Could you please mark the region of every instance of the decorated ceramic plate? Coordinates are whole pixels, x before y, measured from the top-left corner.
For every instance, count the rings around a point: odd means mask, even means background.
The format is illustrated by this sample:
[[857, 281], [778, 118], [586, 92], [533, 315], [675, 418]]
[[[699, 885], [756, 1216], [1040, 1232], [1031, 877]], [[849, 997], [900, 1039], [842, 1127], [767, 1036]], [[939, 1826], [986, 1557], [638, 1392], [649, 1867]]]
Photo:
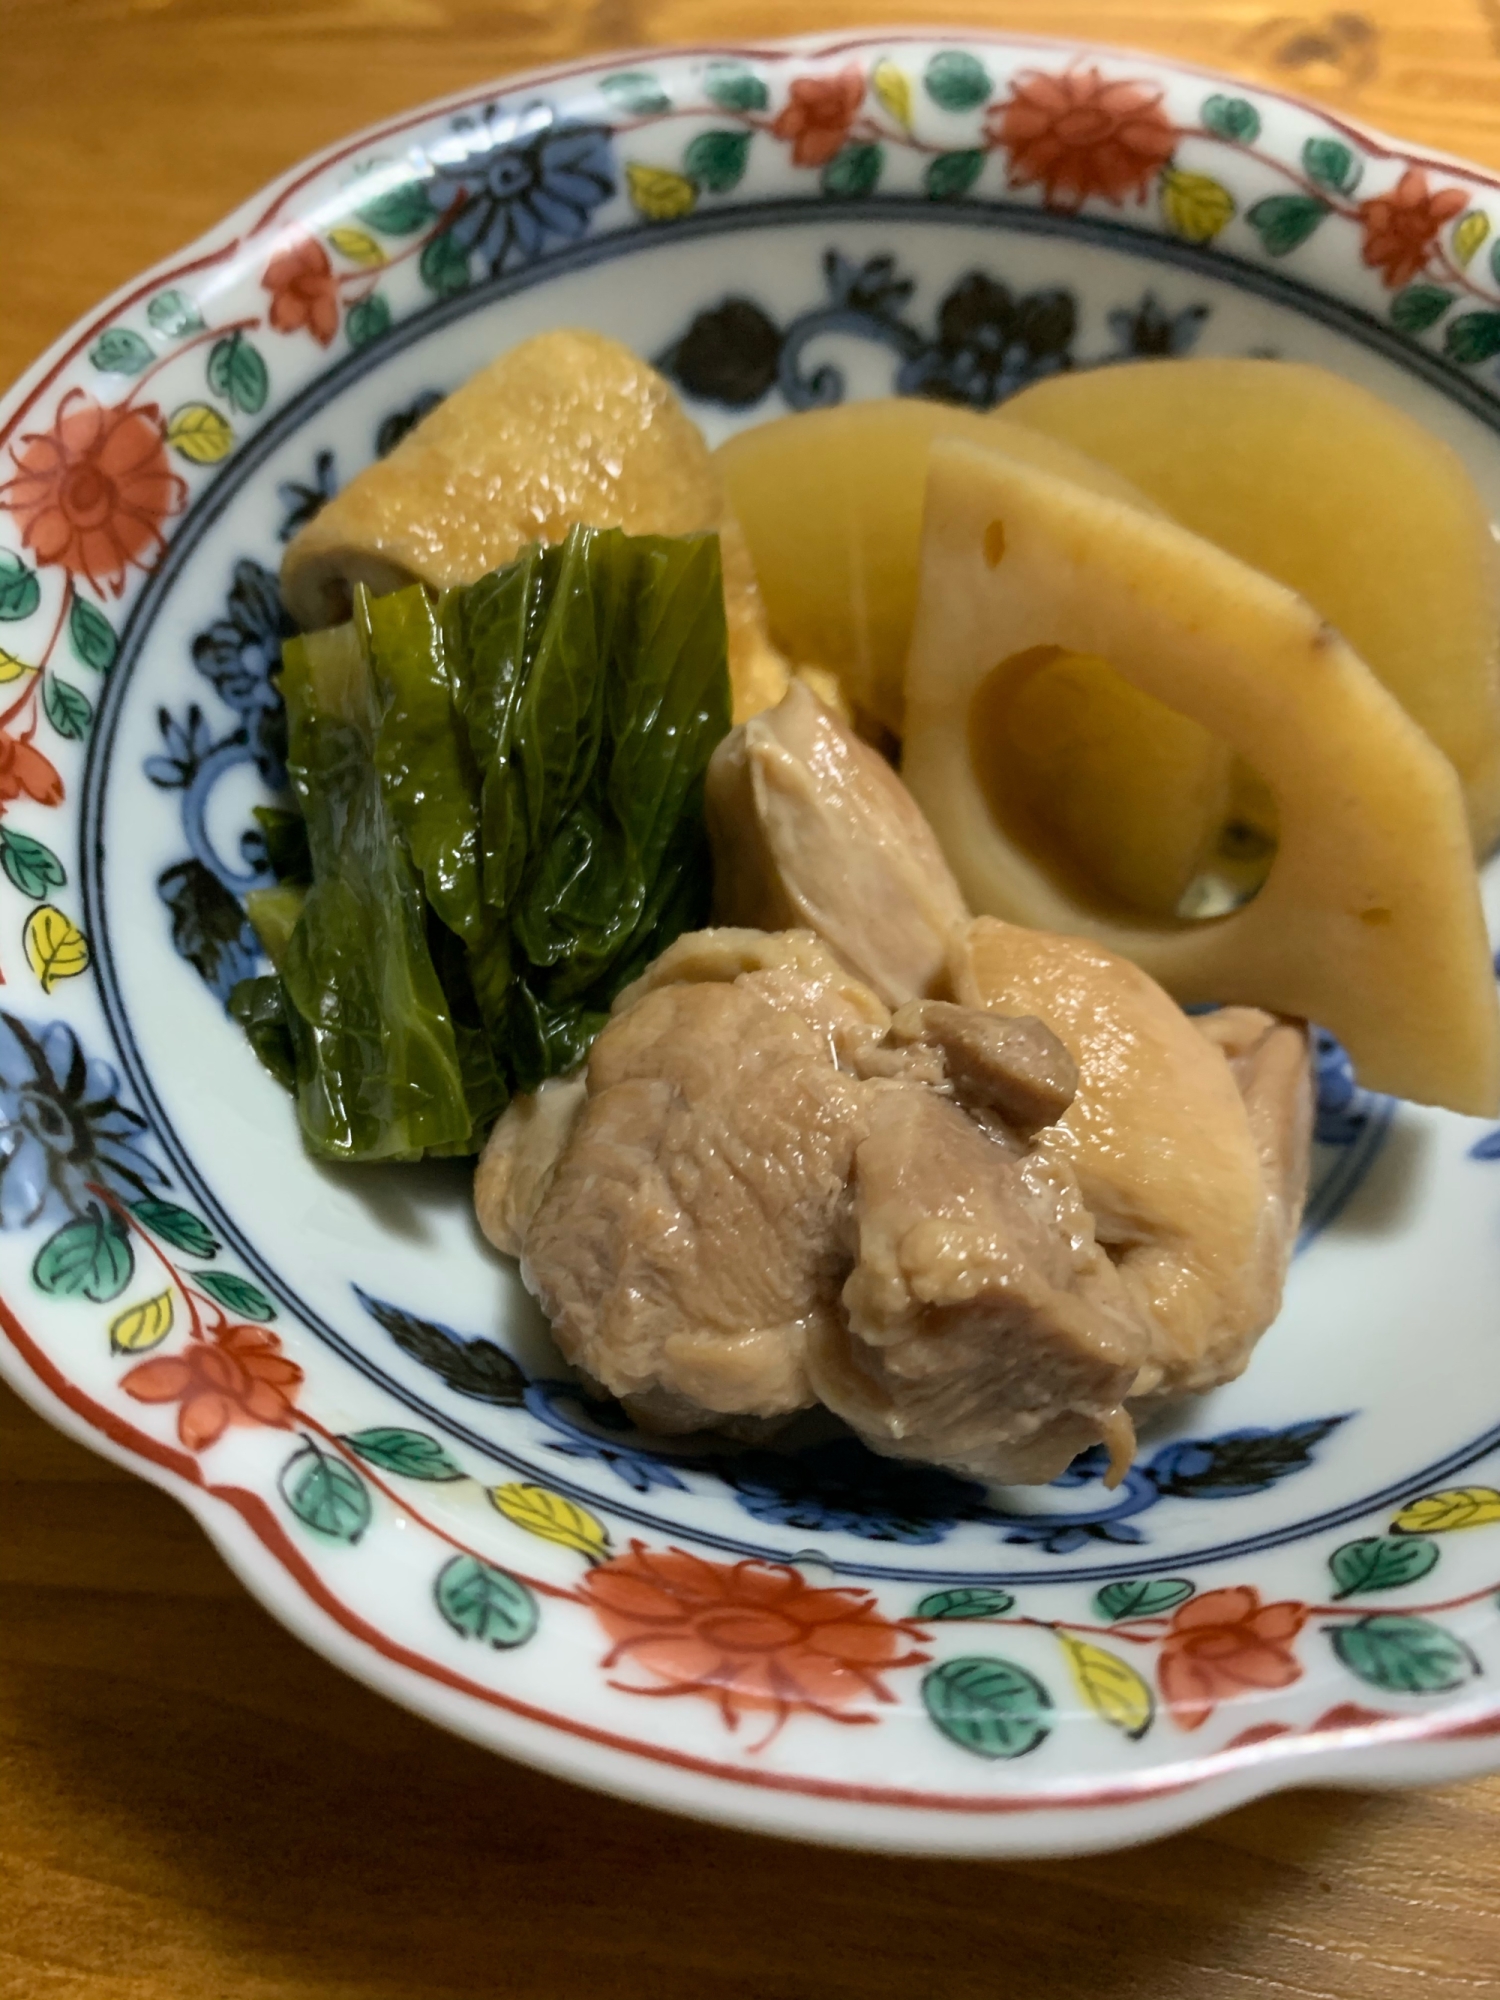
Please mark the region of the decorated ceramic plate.
[[72, 330], [7, 396], [0, 419], [0, 1367], [46, 1416], [183, 1500], [261, 1601], [330, 1660], [477, 1744], [623, 1795], [753, 1828], [908, 1851], [990, 1853], [1096, 1848], [1158, 1834], [1280, 1785], [1433, 1781], [1500, 1766], [1500, 1132], [1363, 1094], [1335, 1045], [1323, 1045], [1313, 1191], [1282, 1314], [1242, 1380], [1183, 1410], [1112, 1491], [1092, 1453], [1050, 1488], [1003, 1494], [827, 1436], [778, 1450], [649, 1440], [570, 1380], [519, 1282], [476, 1233], [463, 1165], [327, 1171], [303, 1156], [292, 1113], [224, 1012], [228, 989], [260, 960], [243, 898], [269, 871], [250, 808], [280, 788], [278, 561], [296, 527], [488, 357], [554, 324], [606, 329], [658, 363], [711, 439], [781, 412], [892, 391], [987, 408], [1038, 377], [1141, 355], [1274, 354], [1321, 362], [1402, 405], [1457, 448], [1500, 513], [1500, 182], [1450, 160], [1422, 157], [1285, 97], [1143, 57], [1033, 41], [886, 36], [635, 56], [500, 82], [369, 131], [311, 161]]

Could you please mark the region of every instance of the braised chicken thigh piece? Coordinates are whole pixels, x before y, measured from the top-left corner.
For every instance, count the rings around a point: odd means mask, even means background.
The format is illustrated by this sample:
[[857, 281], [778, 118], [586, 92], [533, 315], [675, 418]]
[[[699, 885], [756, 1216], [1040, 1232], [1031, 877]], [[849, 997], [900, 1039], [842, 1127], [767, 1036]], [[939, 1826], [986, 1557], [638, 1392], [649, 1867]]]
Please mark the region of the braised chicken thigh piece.
[[[998, 1107], [1011, 1100], [1066, 1106], [1074, 1079], [1068, 1056], [1040, 1026], [948, 1006], [930, 1029], [910, 1018], [896, 1036], [883, 1004], [808, 933], [719, 931], [682, 938], [622, 1000], [589, 1057], [586, 1099], [524, 1239], [523, 1273], [548, 1312], [563, 1353], [646, 1423], [664, 1429], [781, 1418], [821, 1401], [880, 1449], [1003, 1479], [1049, 1477], [1110, 1427], [1139, 1366], [1145, 1339], [1066, 1168], [1039, 1166]], [[963, 1049], [961, 1085], [949, 1077], [947, 1049]], [[983, 1104], [984, 1125], [963, 1109], [960, 1092]]]
[[713, 855], [716, 922], [770, 929], [809, 927], [891, 1006], [926, 995], [942, 979], [950, 935], [969, 918], [967, 908], [930, 827], [891, 765], [798, 681], [777, 705], [730, 732], [710, 760], [705, 805]]
[[1190, 1019], [1143, 971], [1096, 944], [983, 918], [973, 921], [955, 948], [952, 979], [959, 998], [968, 1005], [1033, 1014], [1051, 1027], [1078, 1063], [1079, 1089], [1066, 1114], [1036, 1138], [1037, 1153], [1074, 1171], [1098, 1233], [1150, 1330], [1150, 1347], [1131, 1397], [1161, 1399], [1209, 1388], [1236, 1376], [1277, 1310], [1301, 1214], [1310, 1142], [1312, 1094], [1306, 1027], [1245, 1007]]

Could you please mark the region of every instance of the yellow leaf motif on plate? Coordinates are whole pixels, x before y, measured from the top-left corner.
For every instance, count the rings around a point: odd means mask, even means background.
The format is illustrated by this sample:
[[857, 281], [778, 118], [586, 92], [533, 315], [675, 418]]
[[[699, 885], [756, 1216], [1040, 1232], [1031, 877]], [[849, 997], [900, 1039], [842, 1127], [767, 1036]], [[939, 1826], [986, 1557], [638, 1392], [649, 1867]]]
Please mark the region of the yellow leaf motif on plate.
[[139, 1354], [147, 1352], [161, 1344], [171, 1330], [174, 1318], [172, 1293], [168, 1290], [118, 1315], [109, 1328], [112, 1350], [117, 1353]]
[[1097, 1715], [1136, 1741], [1148, 1731], [1154, 1716], [1154, 1701], [1150, 1688], [1139, 1673], [1124, 1660], [1089, 1642], [1059, 1630], [1058, 1637], [1064, 1649], [1076, 1685], [1085, 1702]]
[[351, 226], [341, 226], [329, 230], [328, 241], [341, 255], [358, 265], [368, 268], [380, 266], [387, 261], [385, 253], [374, 237], [365, 231]]
[[226, 419], [216, 410], [205, 404], [186, 404], [173, 412], [166, 426], [166, 440], [183, 456], [195, 464], [208, 465], [221, 461], [233, 447], [234, 433]]
[[689, 213], [696, 204], [698, 193], [696, 182], [684, 175], [667, 169], [632, 163], [625, 168], [630, 199], [637, 210], [650, 221], [666, 221], [676, 219]]
[[1420, 1497], [1405, 1506], [1391, 1524], [1394, 1532], [1427, 1535], [1500, 1522], [1500, 1490], [1482, 1487], [1466, 1487], [1446, 1490]]
[[36, 670], [4, 649], [0, 647], [0, 685], [15, 681], [25, 674], [31, 673]]
[[59, 981], [77, 976], [85, 971], [90, 961], [89, 946], [83, 932], [55, 906], [44, 903], [32, 912], [23, 930], [23, 944], [27, 961], [41, 983], [44, 993], [49, 993]]
[[602, 1523], [591, 1513], [561, 1495], [541, 1487], [523, 1483], [512, 1483], [489, 1489], [490, 1501], [506, 1519], [530, 1534], [574, 1550], [594, 1561], [608, 1553], [609, 1537]]
[[1236, 205], [1228, 189], [1208, 175], [1187, 172], [1168, 166], [1163, 170], [1160, 186], [1160, 205], [1168, 225], [1187, 241], [1200, 244], [1209, 242], [1227, 225], [1236, 212]]
[[911, 81], [891, 59], [887, 58], [880, 61], [873, 72], [871, 81], [878, 100], [893, 119], [906, 130], [911, 130], [913, 119], [913, 95]]
[[1453, 230], [1452, 245], [1454, 259], [1460, 267], [1466, 267], [1489, 234], [1491, 226], [1487, 214], [1479, 210], [1472, 210], [1459, 219]]

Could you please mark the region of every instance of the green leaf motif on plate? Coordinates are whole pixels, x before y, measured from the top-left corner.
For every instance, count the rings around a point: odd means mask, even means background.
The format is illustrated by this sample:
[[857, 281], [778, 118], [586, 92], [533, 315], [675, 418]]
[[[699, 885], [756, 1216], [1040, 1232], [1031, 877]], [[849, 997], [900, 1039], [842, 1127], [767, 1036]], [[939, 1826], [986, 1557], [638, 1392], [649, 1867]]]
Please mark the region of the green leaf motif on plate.
[[919, 1602], [913, 1615], [921, 1620], [955, 1620], [998, 1617], [1012, 1609], [1016, 1600], [1010, 1592], [994, 1587], [970, 1586], [939, 1590], [926, 1596]]
[[446, 1564], [435, 1581], [434, 1596], [440, 1613], [451, 1628], [462, 1637], [477, 1639], [497, 1649], [509, 1649], [524, 1644], [536, 1631], [539, 1611], [533, 1594], [513, 1576], [470, 1555], [458, 1555]]
[[928, 96], [943, 110], [955, 113], [969, 111], [986, 102], [992, 91], [992, 80], [985, 66], [968, 51], [950, 50], [937, 53], [927, 65], [923, 80]]
[[9, 880], [23, 894], [35, 900], [43, 900], [51, 891], [65, 886], [67, 878], [64, 866], [56, 854], [41, 841], [0, 823], [0, 866]]
[[988, 1759], [1013, 1759], [1034, 1750], [1047, 1738], [1052, 1726], [1052, 1700], [1042, 1683], [1025, 1669], [1001, 1657], [967, 1656], [947, 1660], [924, 1676], [921, 1693], [928, 1714], [938, 1729], [960, 1748]]
[[377, 1427], [344, 1436], [342, 1441], [367, 1462], [382, 1470], [408, 1478], [431, 1482], [450, 1482], [463, 1479], [466, 1475], [438, 1440], [419, 1432], [397, 1427]]
[[276, 1309], [273, 1303], [259, 1287], [242, 1276], [231, 1272], [206, 1271], [194, 1273], [194, 1282], [226, 1309], [250, 1320], [265, 1322], [276, 1318]]
[[423, 248], [419, 260], [419, 274], [426, 287], [439, 297], [453, 296], [467, 289], [470, 281], [469, 254], [455, 242], [450, 231], [443, 231], [431, 239]]
[[1336, 139], [1322, 137], [1309, 139], [1302, 148], [1302, 162], [1309, 179], [1316, 185], [1330, 192], [1343, 195], [1351, 194], [1362, 176], [1363, 162], [1349, 146]]
[[186, 294], [177, 289], [171, 289], [156, 296], [148, 305], [147, 318], [154, 329], [170, 338], [178, 338], [203, 329], [204, 322], [196, 305]]
[[632, 116], [652, 116], [671, 110], [671, 99], [656, 77], [646, 72], [633, 71], [611, 75], [601, 80], [600, 89], [616, 109]]
[[43, 704], [49, 720], [60, 736], [72, 740], [81, 740], [86, 737], [92, 720], [92, 706], [84, 695], [70, 684], [49, 673], [45, 678], [43, 690]]
[[1439, 320], [1452, 302], [1455, 294], [1438, 286], [1422, 283], [1415, 283], [1407, 286], [1393, 296], [1389, 306], [1391, 320], [1403, 332], [1413, 334], [1425, 331]]
[[1216, 93], [1205, 99], [1200, 109], [1201, 122], [1213, 134], [1232, 143], [1246, 145], [1252, 144], [1260, 135], [1261, 121], [1255, 106], [1246, 99]]
[[1094, 1606], [1098, 1615], [1112, 1622], [1163, 1615], [1194, 1596], [1196, 1585], [1185, 1579], [1163, 1578], [1139, 1578], [1119, 1581], [1105, 1586], [1095, 1595]]
[[1252, 206], [1245, 218], [1259, 234], [1267, 254], [1276, 257], [1287, 255], [1305, 242], [1331, 211], [1329, 204], [1320, 197], [1303, 195], [1277, 195], [1264, 198]]
[[237, 330], [214, 344], [210, 351], [207, 366], [207, 379], [210, 389], [233, 409], [246, 414], [254, 415], [264, 407], [269, 390], [269, 375], [262, 356], [241, 330]]
[[132, 376], [144, 369], [152, 360], [152, 349], [142, 336], [130, 329], [115, 327], [107, 330], [89, 351], [89, 361], [100, 372]]
[[1500, 283], [1500, 236], [1497, 236], [1490, 249], [1489, 260], [1492, 275], [1497, 283]]
[[1464, 365], [1473, 366], [1500, 354], [1500, 312], [1475, 311], [1465, 313], [1449, 322], [1445, 331], [1445, 351], [1453, 359]]
[[1448, 1693], [1479, 1673], [1479, 1661], [1461, 1640], [1426, 1618], [1409, 1614], [1381, 1612], [1349, 1626], [1330, 1628], [1331, 1643], [1339, 1660], [1362, 1680], [1386, 1692], [1413, 1694]]
[[0, 621], [13, 622], [29, 617], [36, 609], [40, 600], [40, 588], [37, 576], [19, 557], [8, 551], [0, 551]]
[[684, 172], [710, 193], [724, 193], [733, 189], [743, 177], [747, 166], [753, 135], [750, 131], [709, 130], [700, 134], [689, 143], [684, 155]]
[[206, 1224], [190, 1211], [170, 1201], [148, 1197], [132, 1203], [132, 1213], [147, 1230], [176, 1249], [199, 1258], [212, 1259], [222, 1246]]
[[412, 234], [433, 219], [434, 211], [424, 184], [420, 180], [410, 179], [389, 187], [358, 207], [355, 213], [367, 226], [393, 236]]
[[822, 176], [822, 190], [831, 196], [862, 197], [872, 193], [880, 178], [884, 162], [883, 148], [877, 143], [856, 142], [844, 146], [824, 168]]
[[1439, 1562], [1440, 1550], [1431, 1539], [1409, 1536], [1376, 1536], [1352, 1541], [1337, 1548], [1328, 1560], [1337, 1587], [1335, 1599], [1400, 1587], [1426, 1576]]
[[75, 596], [69, 615], [69, 637], [75, 655], [83, 664], [100, 673], [107, 673], [114, 662], [118, 642], [114, 630], [100, 612], [84, 598]]
[[343, 1460], [309, 1440], [284, 1466], [278, 1480], [279, 1489], [290, 1510], [307, 1528], [330, 1540], [350, 1545], [357, 1543], [372, 1519], [372, 1502], [364, 1481]]
[[709, 63], [704, 76], [704, 89], [710, 100], [724, 110], [749, 113], [765, 111], [769, 103], [769, 92], [765, 81], [753, 71], [741, 64], [721, 60]]
[[973, 149], [936, 155], [928, 164], [924, 176], [925, 192], [930, 200], [948, 200], [960, 198], [972, 188], [982, 172], [986, 156], [982, 150]]
[[87, 1215], [63, 1226], [39, 1249], [32, 1270], [33, 1282], [41, 1292], [58, 1297], [83, 1297], [103, 1305], [123, 1292], [134, 1271], [134, 1256], [128, 1234], [117, 1217], [92, 1203]]
[[385, 298], [377, 293], [350, 306], [346, 320], [346, 331], [351, 347], [357, 350], [369, 345], [389, 330], [392, 318], [390, 307]]

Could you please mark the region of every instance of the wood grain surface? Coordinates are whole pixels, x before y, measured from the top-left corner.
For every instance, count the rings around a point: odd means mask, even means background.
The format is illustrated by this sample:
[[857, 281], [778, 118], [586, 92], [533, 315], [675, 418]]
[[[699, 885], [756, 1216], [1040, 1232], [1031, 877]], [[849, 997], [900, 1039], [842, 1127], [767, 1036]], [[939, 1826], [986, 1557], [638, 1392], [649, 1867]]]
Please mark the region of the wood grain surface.
[[[1243, 1810], [1195, 1834], [1121, 1856], [1025, 1865], [922, 1863], [818, 1852], [708, 1829], [586, 1794], [464, 1747], [340, 1677], [255, 1607], [176, 1504], [58, 1436], [0, 1388], [0, 2000], [897, 2000], [1289, 2000], [1477, 2000], [1500, 1993], [1500, 1780], [1429, 1794], [1289, 1796]], [[510, 69], [595, 49], [913, 19], [1094, 36], [1280, 82], [1425, 142], [1500, 166], [1500, 0], [1373, 0], [1356, 10], [1260, 0], [394, 0], [0, 0], [0, 384], [104, 293], [182, 244], [303, 154], [374, 118]]]

